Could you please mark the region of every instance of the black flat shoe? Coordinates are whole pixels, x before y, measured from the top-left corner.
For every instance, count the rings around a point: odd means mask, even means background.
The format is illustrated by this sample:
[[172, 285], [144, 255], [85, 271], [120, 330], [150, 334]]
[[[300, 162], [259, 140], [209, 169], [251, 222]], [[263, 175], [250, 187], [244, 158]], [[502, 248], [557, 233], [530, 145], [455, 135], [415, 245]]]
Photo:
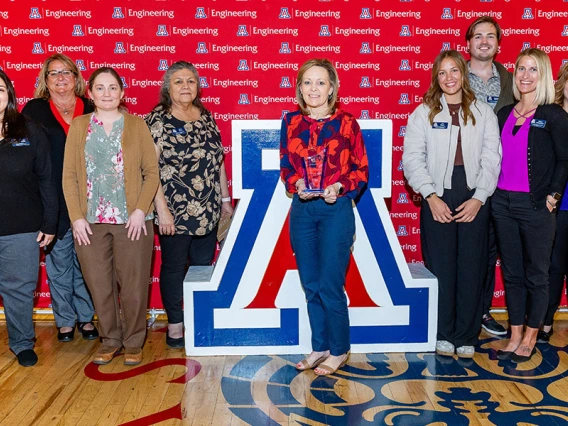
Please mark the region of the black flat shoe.
[[551, 337], [553, 333], [553, 329], [552, 328], [547, 332], [543, 330], [539, 330], [537, 336], [537, 343], [542, 343], [546, 344], [549, 343], [550, 337]]
[[166, 345], [170, 347], [171, 348], [181, 348], [185, 347], [185, 342], [184, 337], [177, 338], [173, 338], [169, 336], [169, 331], [167, 331], [166, 334]]
[[[99, 337], [99, 333], [97, 329], [92, 322], [78, 322], [77, 325], [78, 330], [81, 332], [83, 339], [88, 340], [94, 340], [98, 338]], [[88, 324], [94, 325], [92, 330], [86, 330], [84, 327]]]
[[514, 362], [517, 363], [521, 363], [529, 361], [536, 352], [536, 348], [533, 348], [530, 355], [529, 356], [519, 355], [515, 353], [514, 352], [510, 359]]
[[511, 359], [511, 358], [514, 353], [515, 352], [511, 351], [497, 350], [497, 356], [496, 354], [497, 359], [502, 360], [506, 360]]
[[65, 332], [60, 332], [61, 328], [58, 328], [58, 341], [63, 342], [69, 342], [74, 340], [74, 328], [71, 329], [71, 331]]
[[33, 349], [28, 349], [20, 352], [16, 355], [19, 363], [21, 366], [26, 367], [32, 366], [36, 364], [38, 360], [38, 358], [36, 354]]

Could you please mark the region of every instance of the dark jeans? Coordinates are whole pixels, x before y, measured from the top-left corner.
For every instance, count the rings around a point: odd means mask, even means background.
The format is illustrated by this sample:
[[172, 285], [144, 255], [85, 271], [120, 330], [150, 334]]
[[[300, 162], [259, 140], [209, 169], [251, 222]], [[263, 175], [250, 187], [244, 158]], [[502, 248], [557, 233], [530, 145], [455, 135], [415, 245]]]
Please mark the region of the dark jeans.
[[498, 243], [500, 249], [505, 286], [507, 307], [511, 326], [517, 326], [525, 324], [525, 318], [528, 327], [539, 328], [543, 320], [547, 309], [549, 297], [548, 290], [550, 260], [556, 222], [556, 217], [554, 213], [550, 213], [547, 208], [535, 209], [531, 203], [529, 193], [505, 191], [497, 189], [492, 199], [492, 209]]
[[321, 198], [304, 201], [294, 194], [290, 216], [290, 232], [292, 247], [294, 251], [300, 279], [306, 295], [308, 313], [312, 334], [312, 349], [317, 352], [330, 350], [331, 355], [339, 356], [350, 350], [350, 336], [347, 300], [344, 290], [345, 279], [355, 232], [355, 222], [351, 198], [339, 197], [335, 203], [329, 205]]
[[167, 236], [165, 235], [159, 235], [161, 250], [160, 289], [163, 306], [166, 311], [168, 319], [168, 323], [175, 324], [183, 322], [183, 283], [189, 264], [199, 266], [210, 265], [215, 257], [217, 238], [217, 228], [204, 236], [180, 235]]
[[549, 301], [547, 310], [544, 321], [544, 326], [551, 326], [553, 323], [553, 317], [560, 304], [564, 285], [564, 279], [567, 271], [568, 259], [568, 211], [562, 210], [557, 213], [556, 233], [552, 251], [551, 262], [549, 273]]
[[[489, 206], [482, 205], [475, 219], [469, 223], [442, 223], [434, 221], [428, 202], [423, 199], [421, 213], [421, 233], [422, 251], [426, 267], [438, 278], [438, 323], [437, 340], [447, 340], [457, 347], [477, 344], [482, 312], [481, 300], [487, 266], [487, 232], [489, 216]], [[467, 189], [464, 167], [456, 166], [452, 176], [452, 189], [445, 189], [442, 199], [455, 214], [458, 206], [472, 197], [475, 191]]]

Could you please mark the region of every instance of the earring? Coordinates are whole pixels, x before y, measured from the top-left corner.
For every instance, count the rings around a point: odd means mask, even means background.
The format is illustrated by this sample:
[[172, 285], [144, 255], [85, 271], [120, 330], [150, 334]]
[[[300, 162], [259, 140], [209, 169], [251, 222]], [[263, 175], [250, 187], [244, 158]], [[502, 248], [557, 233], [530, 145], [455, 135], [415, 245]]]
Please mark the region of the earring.
[[332, 94], [329, 94], [328, 96], [328, 100], [331, 100], [332, 98]]

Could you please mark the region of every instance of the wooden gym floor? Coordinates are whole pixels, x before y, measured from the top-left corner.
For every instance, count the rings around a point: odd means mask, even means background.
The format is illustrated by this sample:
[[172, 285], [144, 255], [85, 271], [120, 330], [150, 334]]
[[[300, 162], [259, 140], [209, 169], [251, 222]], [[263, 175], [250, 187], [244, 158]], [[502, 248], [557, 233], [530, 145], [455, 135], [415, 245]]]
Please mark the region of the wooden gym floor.
[[157, 322], [150, 325], [143, 363], [137, 367], [125, 367], [121, 355], [106, 366], [96, 366], [89, 361], [99, 345], [98, 341], [84, 341], [78, 335], [71, 343], [58, 343], [53, 323], [36, 323], [38, 365], [30, 368], [22, 368], [7, 347], [6, 322], [0, 322], [0, 425], [238, 425], [451, 425], [541, 425], [552, 426], [568, 424], [568, 321], [556, 322], [550, 345], [537, 345], [538, 351], [531, 361], [520, 365], [495, 359], [495, 351], [504, 345], [501, 340], [484, 333], [474, 360], [440, 357], [432, 353], [353, 354], [347, 365], [333, 377], [317, 378], [312, 371], [298, 373], [293, 366], [302, 356], [230, 356], [186, 358], [181, 349], [170, 349], [165, 346], [165, 322]]

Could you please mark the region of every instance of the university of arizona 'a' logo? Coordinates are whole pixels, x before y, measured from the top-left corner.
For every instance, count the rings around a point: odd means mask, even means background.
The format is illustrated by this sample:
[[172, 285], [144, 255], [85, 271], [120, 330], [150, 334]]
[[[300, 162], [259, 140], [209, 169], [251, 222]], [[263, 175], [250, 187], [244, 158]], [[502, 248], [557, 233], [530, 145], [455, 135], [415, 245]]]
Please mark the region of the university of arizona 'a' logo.
[[403, 165], [402, 158], [399, 162], [399, 166], [398, 164], [397, 169], [398, 171], [402, 171], [404, 170]]
[[362, 42], [362, 44], [359, 53], [362, 54], [372, 54], [372, 51], [369, 42]]
[[451, 46], [450, 42], [443, 42], [442, 46], [441, 51], [446, 51], [451, 50]]
[[42, 17], [39, 11], [39, 8], [37, 7], [32, 7], [30, 12], [29, 19], [42, 19]]
[[114, 7], [113, 13], [112, 16], [113, 19], [124, 19], [125, 17], [122, 11], [121, 7]]
[[238, 28], [236, 35], [241, 37], [244, 36], [249, 36], [249, 34], [246, 25], [239, 25]]
[[82, 29], [81, 25], [74, 25], [73, 28], [72, 36], [84, 36], [84, 33]]
[[281, 47], [279, 51], [280, 54], [290, 54], [292, 53], [290, 48], [289, 46], [289, 42], [282, 42], [281, 45]]
[[371, 13], [370, 12], [370, 8], [367, 8], [363, 7], [359, 18], [362, 19], [372, 19]]
[[287, 7], [281, 7], [280, 13], [278, 17], [280, 19], [291, 19], [291, 17], [290, 15]]
[[568, 25], [564, 25], [564, 28], [561, 34], [563, 36], [568, 36]]
[[278, 87], [283, 88], [291, 88], [292, 86], [292, 85], [288, 76], [283, 76], [281, 80], [280, 86]]
[[84, 63], [84, 60], [80, 59], [78, 59], [77, 61], [76, 59], [76, 64], [77, 68], [81, 71], [86, 71], [87, 68], [86, 67]]
[[[279, 166], [279, 147], [281, 120], [234, 120], [232, 124], [233, 197], [239, 200], [229, 232], [211, 276], [185, 282], [184, 287], [186, 338], [186, 353], [193, 355], [220, 354], [286, 354], [311, 351], [310, 332], [304, 293], [301, 288], [295, 260], [290, 244], [288, 219], [291, 202], [280, 179]], [[426, 272], [422, 280], [414, 279], [404, 257], [384, 199], [391, 197], [392, 145], [392, 122], [388, 120], [363, 120], [359, 122], [366, 143], [370, 173], [368, 187], [355, 207], [356, 235], [346, 281], [351, 327], [352, 352], [411, 351], [432, 350], [435, 344], [437, 293], [436, 280]]]
[[409, 103], [411, 103], [409, 97], [410, 96], [406, 93], [401, 93], [398, 103], [401, 105], [411, 104]]
[[320, 32], [319, 31], [319, 36], [322, 36], [327, 37], [331, 36], [330, 30], [328, 25], [321, 25]]
[[238, 104], [242, 105], [246, 105], [250, 104], [250, 100], [249, 99], [248, 94], [240, 94], [238, 102]]
[[399, 225], [398, 229], [397, 233], [396, 231], [397, 236], [408, 236], [409, 234], [407, 230], [407, 226], [405, 225]]
[[123, 42], [116, 42], [115, 45], [114, 53], [117, 54], [126, 54], [127, 52], [124, 46]]
[[405, 137], [406, 135], [406, 126], [400, 126], [398, 134], [399, 137]]
[[368, 88], [372, 87], [370, 80], [371, 79], [367, 76], [362, 76], [361, 81], [359, 87], [362, 88]]
[[250, 69], [249, 67], [246, 59], [241, 59], [240, 61], [239, 59], [239, 64], [237, 68], [238, 71], [249, 71]]
[[207, 17], [204, 7], [197, 7], [196, 10], [195, 18], [198, 19], [206, 19]]
[[199, 78], [200, 86], [203, 88], [208, 88], [210, 87], [207, 80], [207, 77], [203, 76], [200, 76]]
[[165, 71], [169, 68], [168, 61], [169, 60], [161, 59], [159, 61], [158, 70], [161, 71]]
[[158, 27], [156, 34], [158, 36], [169, 36], [166, 25], [161, 25], [161, 23]]
[[531, 47], [531, 43], [529, 42], [524, 42], [522, 46], [521, 51], [523, 51], [527, 49], [530, 49]]
[[412, 36], [412, 34], [408, 25], [402, 25], [401, 30], [399, 34], [399, 35], [404, 37], [408, 37]]
[[121, 80], [123, 85], [123, 88], [128, 88], [129, 86], [127, 82], [125, 77], [123, 76], [121, 76]]
[[452, 16], [451, 9], [449, 8], [445, 8], [444, 7], [443, 12], [441, 16], [441, 19], [453, 19], [453, 14]]
[[361, 110], [360, 117], [359, 115], [359, 120], [367, 120], [371, 119], [371, 118], [369, 114], [369, 110]]
[[35, 42], [33, 43], [32, 54], [43, 54], [44, 52], [44, 50], [40, 42]]
[[198, 45], [196, 51], [197, 54], [207, 54], [208, 52], [208, 50], [205, 42], [198, 42]]
[[534, 19], [534, 16], [532, 12], [532, 8], [525, 8], [522, 17], [522, 19]]
[[400, 71], [410, 71], [411, 69], [411, 67], [408, 59], [402, 59], [399, 68]]

